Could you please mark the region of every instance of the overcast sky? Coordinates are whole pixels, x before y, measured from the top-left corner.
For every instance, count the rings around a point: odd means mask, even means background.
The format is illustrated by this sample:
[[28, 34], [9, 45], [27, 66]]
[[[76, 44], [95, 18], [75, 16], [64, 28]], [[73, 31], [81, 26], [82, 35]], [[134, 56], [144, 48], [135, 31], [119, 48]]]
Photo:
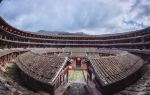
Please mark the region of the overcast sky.
[[58, 31], [80, 32], [84, 32], [90, 34], [99, 34], [112, 33], [123, 32], [140, 29], [150, 26], [150, 0], [3, 0], [0, 4], [0, 16], [2, 16], [7, 22], [13, 26], [23, 30], [29, 31], [33, 31], [34, 32], [39, 30]]

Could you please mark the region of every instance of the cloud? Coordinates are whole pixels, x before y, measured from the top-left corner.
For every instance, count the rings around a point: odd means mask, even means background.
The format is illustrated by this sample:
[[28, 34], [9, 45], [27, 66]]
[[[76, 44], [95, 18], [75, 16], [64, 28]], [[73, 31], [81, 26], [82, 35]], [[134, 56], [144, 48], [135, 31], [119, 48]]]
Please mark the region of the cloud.
[[2, 1], [3, 0], [0, 0], [0, 4]]
[[4, 0], [0, 5], [0, 15], [5, 18], [7, 22], [16, 27], [27, 31], [36, 31], [41, 30], [58, 31], [81, 32], [85, 32], [91, 34], [115, 33], [128, 31], [140, 29], [147, 27], [150, 25], [150, 1], [148, 0], [43, 0], [45, 1], [39, 0]]
[[135, 21], [131, 20], [127, 21], [122, 21], [127, 24], [137, 26], [142, 28], [147, 26], [142, 25], [144, 24], [143, 23], [139, 23]]

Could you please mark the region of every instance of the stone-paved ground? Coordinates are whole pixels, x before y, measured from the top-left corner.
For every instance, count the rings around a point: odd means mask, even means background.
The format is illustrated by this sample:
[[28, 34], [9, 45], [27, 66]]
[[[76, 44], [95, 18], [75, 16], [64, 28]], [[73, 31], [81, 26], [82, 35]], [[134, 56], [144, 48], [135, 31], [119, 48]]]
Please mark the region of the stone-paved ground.
[[137, 81], [133, 84], [127, 87], [118, 93], [114, 94], [115, 95], [150, 95], [150, 64], [146, 64], [148, 65], [143, 66], [142, 71], [145, 73], [142, 73], [142, 77], [139, 79], [137, 80], [139, 81]]
[[70, 70], [69, 73], [69, 82], [85, 82], [85, 79], [84, 74], [82, 70]]
[[7, 95], [11, 94], [9, 89], [5, 86], [5, 84], [0, 81], [0, 95]]
[[13, 64], [12, 67], [10, 66], [7, 68], [2, 68], [1, 66], [0, 71], [0, 95], [47, 95], [45, 94], [40, 94], [27, 89], [27, 88], [21, 85], [17, 82], [19, 80], [19, 76], [18, 78], [16, 72], [16, 66], [15, 68]]
[[65, 95], [89, 95], [89, 94], [86, 89], [85, 86], [85, 84], [79, 83], [72, 83], [67, 89], [64, 94]]

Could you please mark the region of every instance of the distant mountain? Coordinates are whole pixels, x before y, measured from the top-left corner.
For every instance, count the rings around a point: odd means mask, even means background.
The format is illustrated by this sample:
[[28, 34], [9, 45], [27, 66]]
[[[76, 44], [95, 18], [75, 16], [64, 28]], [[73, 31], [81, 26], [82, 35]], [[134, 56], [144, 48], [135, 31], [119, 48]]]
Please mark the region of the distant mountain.
[[56, 35], [60, 33], [67, 33], [67, 32], [55, 31], [48, 31], [44, 30], [40, 30], [36, 33], [43, 34], [56, 34]]
[[52, 34], [55, 35], [88, 35], [82, 32], [79, 32], [73, 33], [61, 31], [48, 31], [44, 30], [40, 30], [36, 33], [41, 34], [48, 35]]

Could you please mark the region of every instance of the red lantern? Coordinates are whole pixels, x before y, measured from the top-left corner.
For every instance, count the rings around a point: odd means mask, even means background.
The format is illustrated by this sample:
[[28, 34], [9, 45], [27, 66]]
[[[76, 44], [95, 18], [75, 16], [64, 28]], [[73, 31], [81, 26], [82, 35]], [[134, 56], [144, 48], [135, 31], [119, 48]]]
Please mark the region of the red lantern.
[[74, 68], [72, 66], [68, 66], [68, 70], [72, 70]]
[[78, 57], [77, 60], [78, 61], [82, 60]]
[[70, 70], [74, 69], [73, 68], [72, 66], [69, 66], [65, 69], [64, 74], [65, 74]]

